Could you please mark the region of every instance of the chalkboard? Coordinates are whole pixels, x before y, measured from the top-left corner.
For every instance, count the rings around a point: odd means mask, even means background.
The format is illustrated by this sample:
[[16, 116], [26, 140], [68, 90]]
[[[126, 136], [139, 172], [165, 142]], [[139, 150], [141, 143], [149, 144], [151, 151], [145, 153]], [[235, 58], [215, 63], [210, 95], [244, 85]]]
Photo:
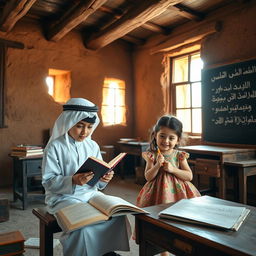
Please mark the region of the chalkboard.
[[206, 142], [222, 143], [231, 144], [256, 145], [256, 60], [249, 60], [251, 61], [240, 62], [209, 69], [202, 69], [202, 127], [203, 140]]

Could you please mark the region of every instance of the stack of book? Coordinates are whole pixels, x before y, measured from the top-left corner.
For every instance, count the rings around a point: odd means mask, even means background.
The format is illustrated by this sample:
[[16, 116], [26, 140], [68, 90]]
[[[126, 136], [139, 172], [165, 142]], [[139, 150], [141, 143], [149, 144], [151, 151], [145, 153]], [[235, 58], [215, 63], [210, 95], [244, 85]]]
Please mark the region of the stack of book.
[[18, 231], [7, 232], [9, 233], [1, 233], [0, 236], [0, 255], [6, 256], [9, 255], [24, 255], [21, 253], [25, 252], [24, 247], [24, 240], [25, 240], [21, 232], [17, 230]]
[[240, 227], [250, 212], [250, 210], [243, 206], [232, 206], [220, 204], [210, 203], [204, 202], [204, 197], [198, 197], [190, 199], [183, 199], [175, 203], [171, 206], [160, 212], [159, 215], [160, 217], [169, 219], [174, 220], [208, 226], [226, 230], [230, 230], [237, 231]]
[[11, 156], [20, 157], [39, 156], [43, 156], [43, 150], [42, 146], [34, 145], [18, 145], [11, 148], [11, 152], [10, 154]]

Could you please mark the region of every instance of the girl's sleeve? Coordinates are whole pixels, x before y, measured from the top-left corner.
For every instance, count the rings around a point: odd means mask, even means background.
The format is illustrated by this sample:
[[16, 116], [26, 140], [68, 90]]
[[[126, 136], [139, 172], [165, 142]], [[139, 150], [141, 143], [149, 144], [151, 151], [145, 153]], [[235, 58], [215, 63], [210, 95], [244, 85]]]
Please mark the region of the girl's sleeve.
[[182, 160], [190, 158], [189, 157], [189, 153], [188, 153], [184, 151], [179, 151], [179, 157], [178, 155], [179, 160]]
[[61, 194], [72, 194], [74, 193], [75, 185], [72, 184], [72, 176], [68, 176], [64, 175], [64, 171], [63, 171], [59, 162], [64, 160], [54, 147], [49, 147], [45, 152], [44, 159], [43, 157], [42, 172], [42, 184], [46, 190], [47, 191], [51, 191], [52, 193]]

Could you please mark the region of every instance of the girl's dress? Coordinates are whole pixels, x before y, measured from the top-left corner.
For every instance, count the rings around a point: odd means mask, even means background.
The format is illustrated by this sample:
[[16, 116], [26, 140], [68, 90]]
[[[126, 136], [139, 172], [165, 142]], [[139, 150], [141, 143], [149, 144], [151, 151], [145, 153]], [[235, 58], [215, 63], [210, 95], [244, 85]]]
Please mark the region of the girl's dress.
[[[145, 207], [165, 203], [175, 202], [181, 199], [199, 197], [200, 193], [192, 183], [188, 181], [184, 181], [178, 178], [174, 175], [165, 171], [161, 167], [157, 175], [153, 180], [149, 181], [144, 185], [139, 194], [137, 198], [137, 205], [140, 207]], [[171, 162], [173, 166], [179, 168], [179, 159], [189, 158], [189, 154], [185, 152], [177, 150], [173, 150], [173, 152], [169, 155], [164, 155], [165, 160]]]

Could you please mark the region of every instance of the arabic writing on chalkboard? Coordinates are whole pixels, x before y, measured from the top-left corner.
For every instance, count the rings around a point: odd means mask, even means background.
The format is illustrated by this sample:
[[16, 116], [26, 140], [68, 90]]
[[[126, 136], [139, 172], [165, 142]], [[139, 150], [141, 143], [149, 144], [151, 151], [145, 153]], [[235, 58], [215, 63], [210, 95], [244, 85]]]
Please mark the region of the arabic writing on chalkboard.
[[[203, 132], [208, 139], [215, 140], [214, 135], [219, 131], [222, 135], [217, 135], [217, 143], [220, 140], [224, 142], [239, 143], [245, 144], [249, 142], [241, 132], [241, 127], [247, 127], [243, 132], [250, 132], [246, 135], [250, 136], [251, 130], [256, 128], [256, 60], [251, 60], [253, 61], [241, 62], [212, 69], [202, 70], [202, 88], [203, 127]], [[235, 138], [232, 136], [240, 136], [240, 139]]]

